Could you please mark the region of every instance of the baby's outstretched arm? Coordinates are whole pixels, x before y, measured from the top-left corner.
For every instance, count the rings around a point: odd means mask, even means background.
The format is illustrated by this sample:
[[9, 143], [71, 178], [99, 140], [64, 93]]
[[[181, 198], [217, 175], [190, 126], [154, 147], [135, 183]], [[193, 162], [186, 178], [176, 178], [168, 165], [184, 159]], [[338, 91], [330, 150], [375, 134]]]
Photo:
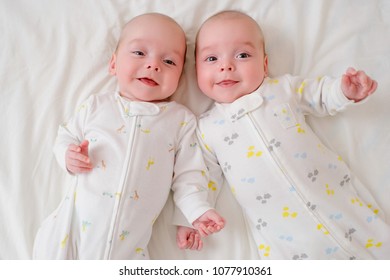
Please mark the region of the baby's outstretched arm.
[[93, 167], [91, 163], [90, 159], [88, 155], [88, 148], [89, 142], [85, 139], [79, 146], [74, 144], [70, 144], [66, 152], [65, 158], [66, 166], [69, 172], [76, 174], [77, 173], [84, 173], [89, 172], [91, 171]]
[[177, 246], [181, 249], [201, 250], [203, 247], [203, 242], [200, 237], [200, 235], [197, 230], [194, 229], [189, 227], [182, 226], [178, 226], [177, 229], [176, 240]]
[[192, 224], [198, 231], [202, 237], [204, 237], [216, 232], [220, 231], [224, 226], [225, 224], [225, 220], [214, 210], [212, 209], [207, 211], [192, 223]]
[[349, 99], [358, 102], [370, 95], [376, 90], [377, 86], [377, 82], [369, 77], [364, 71], [358, 71], [351, 67], [350, 67], [342, 77], [341, 88], [345, 96]]

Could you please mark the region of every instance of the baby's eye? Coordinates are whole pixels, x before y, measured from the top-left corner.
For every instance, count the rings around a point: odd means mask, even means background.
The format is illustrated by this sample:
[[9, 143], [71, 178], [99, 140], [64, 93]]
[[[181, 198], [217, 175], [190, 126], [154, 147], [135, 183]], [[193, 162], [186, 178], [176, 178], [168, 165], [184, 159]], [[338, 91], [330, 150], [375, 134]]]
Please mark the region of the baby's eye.
[[246, 58], [250, 57], [250, 55], [246, 53], [241, 53], [237, 55], [236, 58]]
[[211, 57], [207, 57], [205, 60], [205, 61], [212, 62], [217, 60], [217, 57], [213, 56], [209, 56]]
[[144, 52], [140, 51], [133, 51], [132, 53], [138, 56], [144, 56], [145, 55]]
[[167, 59], [166, 60], [165, 58], [164, 63], [175, 66], [176, 65], [174, 61]]

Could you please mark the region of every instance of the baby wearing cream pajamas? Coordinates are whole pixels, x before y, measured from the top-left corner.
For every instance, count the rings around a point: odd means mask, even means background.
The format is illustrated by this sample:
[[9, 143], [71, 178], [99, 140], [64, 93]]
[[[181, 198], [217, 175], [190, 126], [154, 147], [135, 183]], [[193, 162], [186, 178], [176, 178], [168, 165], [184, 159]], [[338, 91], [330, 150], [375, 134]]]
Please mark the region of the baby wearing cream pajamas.
[[95, 165], [91, 172], [78, 175], [58, 209], [47, 218], [37, 234], [34, 251], [34, 258], [53, 259], [143, 259], [149, 258], [147, 246], [151, 235], [153, 224], [166, 202], [170, 189], [174, 191], [174, 201], [191, 223], [210, 208], [207, 202], [207, 179], [201, 151], [195, 137], [196, 120], [194, 115], [185, 107], [174, 102], [147, 102], [131, 101], [123, 97], [118, 92], [92, 96], [78, 108], [74, 118], [60, 127], [54, 150], [59, 163], [66, 170], [64, 157], [70, 143], [80, 143], [84, 138], [89, 141], [89, 151], [91, 160]]
[[215, 200], [220, 189], [226, 179], [234, 196], [242, 208], [250, 231], [261, 259], [390, 259], [390, 227], [385, 221], [383, 214], [367, 189], [359, 183], [340, 156], [326, 148], [305, 122], [305, 115], [310, 114], [318, 116], [333, 115], [354, 103], [342, 94], [340, 87], [340, 79], [335, 80], [325, 77], [312, 80], [305, 80], [287, 75], [275, 79], [267, 78], [255, 92], [241, 97], [232, 103], [215, 103], [214, 107], [200, 117], [198, 135], [210, 173], [210, 195]]

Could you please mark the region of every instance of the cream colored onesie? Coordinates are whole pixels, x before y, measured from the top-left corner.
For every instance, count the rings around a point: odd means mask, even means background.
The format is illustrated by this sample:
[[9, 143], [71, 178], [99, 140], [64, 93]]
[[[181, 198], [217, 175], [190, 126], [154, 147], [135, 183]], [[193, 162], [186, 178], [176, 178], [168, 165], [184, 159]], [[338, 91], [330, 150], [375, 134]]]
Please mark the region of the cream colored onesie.
[[390, 259], [390, 228], [373, 198], [365, 187], [361, 185], [339, 156], [324, 146], [305, 121], [305, 115], [312, 114], [319, 116], [333, 115], [353, 102], [346, 99], [340, 89], [340, 80], [333, 80], [326, 77], [313, 80], [305, 80], [287, 75], [274, 79], [266, 78], [258, 90], [251, 94], [242, 97], [230, 104], [218, 104], [200, 117], [198, 134], [210, 173], [210, 193], [214, 200], [225, 178], [233, 194], [242, 208], [257, 248], [260, 258], [268, 259]]
[[70, 187], [67, 195], [55, 212], [48, 217], [39, 230], [34, 246], [34, 258], [43, 259], [148, 259], [147, 247], [152, 231], [152, 226], [166, 202], [169, 192], [173, 189], [175, 202], [190, 223], [210, 208], [207, 202], [207, 179], [201, 151], [195, 137], [196, 120], [194, 115], [185, 107], [174, 102], [148, 103], [144, 102], [130, 102], [116, 93], [107, 94], [92, 96], [78, 108], [75, 117], [67, 123], [60, 127], [54, 150], [59, 163], [66, 171], [65, 160], [65, 153], [70, 143], [79, 143], [86, 138], [89, 142], [89, 154], [94, 167], [90, 173], [77, 175], [75, 184]]

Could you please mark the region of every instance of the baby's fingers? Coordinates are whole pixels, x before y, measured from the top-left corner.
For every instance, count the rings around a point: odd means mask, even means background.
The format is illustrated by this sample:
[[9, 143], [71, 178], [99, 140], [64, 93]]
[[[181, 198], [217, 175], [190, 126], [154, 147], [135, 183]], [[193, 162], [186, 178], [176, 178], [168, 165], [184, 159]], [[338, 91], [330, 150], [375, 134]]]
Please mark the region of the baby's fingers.
[[346, 72], [347, 75], [356, 75], [357, 74], [357, 70], [355, 68], [351, 67], [349, 67]]
[[92, 164], [84, 161], [79, 161], [81, 160], [69, 158], [67, 161], [67, 164], [75, 167], [90, 169], [92, 168]]
[[202, 237], [206, 237], [211, 234], [213, 233], [209, 230], [209, 228], [202, 224], [200, 224], [197, 230], [198, 230], [198, 231], [201, 236]]
[[81, 152], [81, 147], [77, 145], [73, 144], [70, 144], [68, 147], [68, 151], [80, 153], [78, 152]]
[[369, 90], [368, 95], [370, 95], [376, 91], [378, 84], [375, 80], [372, 80], [372, 84], [370, 89]]
[[69, 146], [67, 153], [67, 158], [74, 161], [78, 161], [85, 164], [90, 165], [90, 161], [89, 157], [81, 153], [80, 152], [81, 148], [77, 146], [75, 147], [73, 147]]
[[85, 173], [91, 171], [93, 167], [91, 163], [87, 163], [82, 161], [76, 160], [78, 159], [67, 158], [66, 161], [66, 166], [69, 171], [73, 173]]
[[84, 155], [80, 153], [71, 153], [71, 159], [76, 160], [74, 161], [79, 161], [81, 163], [85, 164], [87, 166], [91, 166], [91, 163], [89, 157]]
[[220, 230], [224, 227], [217, 224], [213, 224], [215, 225], [211, 225], [207, 227], [210, 232], [215, 233], [220, 231]]
[[199, 234], [193, 234], [195, 235], [194, 237], [194, 241], [190, 249], [192, 250], [196, 250], [200, 251], [203, 247], [203, 242], [200, 237]]
[[363, 96], [363, 98], [374, 93], [377, 87], [377, 82], [369, 77], [364, 71], [358, 71], [357, 76], [358, 83], [360, 84], [361, 88], [361, 92]]
[[86, 156], [80, 153], [72, 151], [72, 147], [67, 151], [66, 158], [66, 166], [69, 171], [73, 173], [85, 173], [91, 171], [93, 167], [90, 161], [89, 157]]
[[190, 234], [187, 238], [183, 239], [181, 238], [177, 238], [177, 243], [179, 248], [182, 249], [188, 249], [192, 246], [194, 242], [194, 238], [193, 235]]

